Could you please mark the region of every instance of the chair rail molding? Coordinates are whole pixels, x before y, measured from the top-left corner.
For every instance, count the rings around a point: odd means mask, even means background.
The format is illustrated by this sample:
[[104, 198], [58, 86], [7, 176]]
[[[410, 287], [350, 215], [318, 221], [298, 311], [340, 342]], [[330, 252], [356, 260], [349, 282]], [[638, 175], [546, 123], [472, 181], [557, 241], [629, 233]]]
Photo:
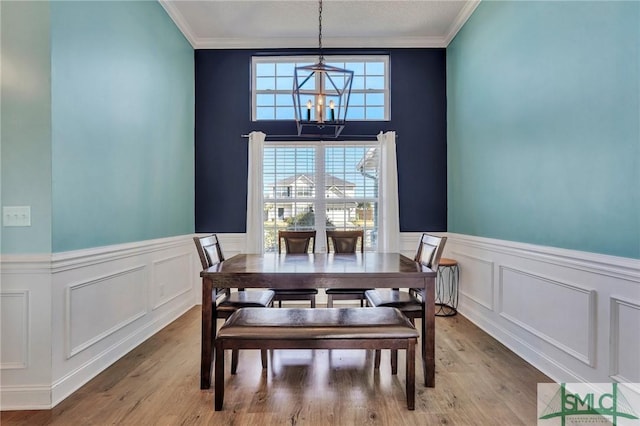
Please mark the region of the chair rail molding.
[[0, 366], [0, 410], [50, 409], [102, 371], [195, 305], [200, 296], [199, 263], [192, 240], [193, 234], [186, 235], [52, 254], [6, 255], [0, 256], [1, 284], [0, 295], [3, 329], [0, 345], [3, 362]]

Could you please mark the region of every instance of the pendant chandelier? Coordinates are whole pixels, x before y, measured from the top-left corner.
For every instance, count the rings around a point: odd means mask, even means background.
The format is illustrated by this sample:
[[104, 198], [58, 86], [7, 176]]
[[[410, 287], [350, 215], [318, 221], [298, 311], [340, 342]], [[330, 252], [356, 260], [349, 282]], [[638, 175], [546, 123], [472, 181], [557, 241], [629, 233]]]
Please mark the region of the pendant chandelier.
[[353, 71], [325, 64], [325, 60], [322, 51], [322, 0], [319, 0], [319, 59], [316, 64], [296, 67], [294, 71], [293, 92], [293, 99], [298, 136], [320, 136], [338, 138], [345, 125], [347, 112], [353, 77]]

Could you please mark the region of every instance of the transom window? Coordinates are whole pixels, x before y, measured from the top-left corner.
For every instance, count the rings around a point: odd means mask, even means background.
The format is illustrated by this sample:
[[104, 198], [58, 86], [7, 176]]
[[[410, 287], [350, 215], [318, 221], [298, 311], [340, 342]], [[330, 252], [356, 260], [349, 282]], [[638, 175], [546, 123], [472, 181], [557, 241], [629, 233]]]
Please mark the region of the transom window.
[[300, 144], [268, 142], [264, 148], [263, 170], [264, 200], [264, 248], [267, 253], [277, 251], [276, 237], [279, 230], [316, 230], [318, 235], [317, 252], [326, 249], [323, 245], [325, 230], [351, 230], [362, 229], [364, 233], [364, 245], [366, 250], [376, 250], [377, 243], [378, 180], [379, 176], [378, 153], [379, 144], [375, 142], [357, 143], [353, 142], [336, 144], [312, 142]]
[[[318, 58], [310, 56], [278, 57], [252, 57], [252, 121], [269, 120], [294, 120], [295, 116], [292, 95], [294, 70], [296, 66], [310, 65], [317, 62]], [[389, 56], [381, 55], [379, 56], [328, 56], [324, 58], [326, 64], [354, 71], [351, 95], [347, 112], [347, 120], [361, 120], [386, 121], [390, 120], [389, 105]]]

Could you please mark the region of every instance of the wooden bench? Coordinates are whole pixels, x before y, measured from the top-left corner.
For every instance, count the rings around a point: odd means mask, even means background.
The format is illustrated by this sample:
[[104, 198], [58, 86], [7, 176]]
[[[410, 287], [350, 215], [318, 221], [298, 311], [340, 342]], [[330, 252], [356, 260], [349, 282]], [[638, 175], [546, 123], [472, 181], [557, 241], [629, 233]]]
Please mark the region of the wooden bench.
[[[215, 411], [222, 410], [224, 395], [224, 350], [248, 349], [406, 349], [406, 385], [407, 405], [409, 410], [415, 410], [415, 347], [419, 333], [406, 317], [396, 308], [382, 307], [380, 308], [329, 308], [323, 309], [301, 308], [243, 308], [232, 314], [220, 329], [215, 340]], [[376, 358], [375, 367], [379, 368], [379, 358]]]

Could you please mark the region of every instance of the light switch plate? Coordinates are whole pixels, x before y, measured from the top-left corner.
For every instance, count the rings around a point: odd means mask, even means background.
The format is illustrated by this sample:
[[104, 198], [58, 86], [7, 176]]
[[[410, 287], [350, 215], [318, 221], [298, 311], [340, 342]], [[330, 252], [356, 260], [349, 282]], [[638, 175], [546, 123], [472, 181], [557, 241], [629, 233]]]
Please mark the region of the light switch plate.
[[31, 226], [31, 217], [30, 206], [3, 206], [2, 218], [3, 226], [6, 227], [27, 227]]

